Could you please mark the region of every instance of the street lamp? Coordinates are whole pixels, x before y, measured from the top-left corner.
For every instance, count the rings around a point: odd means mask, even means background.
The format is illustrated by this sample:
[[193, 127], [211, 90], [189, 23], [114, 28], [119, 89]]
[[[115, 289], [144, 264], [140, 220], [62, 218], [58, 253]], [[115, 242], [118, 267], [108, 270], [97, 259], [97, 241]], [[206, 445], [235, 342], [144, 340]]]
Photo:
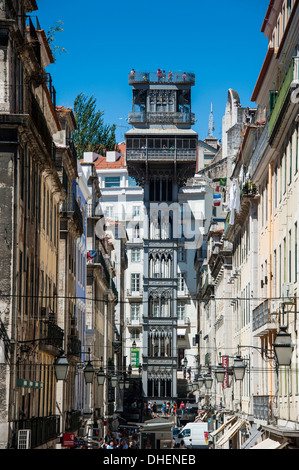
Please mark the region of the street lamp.
[[89, 360], [86, 365], [84, 369], [84, 375], [86, 384], [91, 383], [93, 382], [94, 374], [94, 369], [90, 360]]
[[222, 384], [224, 381], [226, 371], [222, 364], [220, 364], [216, 367], [215, 372], [215, 374], [217, 382]]
[[54, 367], [56, 379], [57, 381], [66, 380], [68, 372], [69, 364], [65, 355], [64, 356], [64, 351], [61, 351], [59, 356], [56, 359], [54, 363]]
[[97, 374], [97, 377], [98, 385], [104, 385], [105, 377], [105, 376], [102, 366]]
[[241, 357], [242, 356], [236, 356], [236, 357], [234, 360], [233, 367], [233, 371], [235, 379], [235, 380], [239, 381], [243, 380], [245, 373], [246, 365], [243, 361]]
[[294, 348], [294, 346], [291, 341], [291, 334], [286, 331], [287, 327], [281, 326], [279, 331], [276, 335], [275, 341], [273, 344], [274, 352], [279, 366], [290, 366], [291, 362], [292, 355]]
[[213, 379], [210, 374], [207, 374], [205, 377], [205, 386], [207, 390], [210, 390], [212, 387]]
[[118, 382], [118, 379], [116, 375], [115, 375], [111, 377], [111, 383], [112, 387], [116, 387]]

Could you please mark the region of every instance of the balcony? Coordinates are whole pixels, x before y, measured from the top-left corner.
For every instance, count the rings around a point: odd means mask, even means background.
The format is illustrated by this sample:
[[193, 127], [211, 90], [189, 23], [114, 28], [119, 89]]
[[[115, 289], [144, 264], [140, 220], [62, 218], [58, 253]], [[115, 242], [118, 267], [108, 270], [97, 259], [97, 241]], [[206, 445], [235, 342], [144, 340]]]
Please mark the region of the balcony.
[[253, 310], [252, 315], [252, 329], [255, 336], [262, 336], [266, 334], [271, 331], [276, 330], [276, 323], [272, 323], [271, 313], [269, 307], [269, 302], [270, 301], [266, 300]]
[[128, 118], [128, 124], [142, 123], [155, 124], [163, 123], [182, 124], [186, 124], [193, 125], [195, 122], [195, 114], [187, 111], [188, 112], [147, 112], [149, 113], [143, 112], [133, 112], [129, 113]]
[[253, 397], [253, 415], [255, 419], [258, 419], [263, 420], [269, 422], [269, 421], [273, 416], [273, 412], [274, 398], [276, 397], [269, 395], [256, 395], [254, 396]]
[[186, 162], [190, 161], [195, 163], [197, 159], [197, 149], [139, 149], [126, 149], [126, 157], [127, 161], [164, 161], [182, 161]]
[[140, 299], [139, 300], [143, 297], [143, 292], [142, 290], [134, 291], [130, 289], [127, 289], [127, 296], [128, 300]]
[[[270, 92], [270, 105], [271, 105], [269, 121], [269, 139], [271, 145], [277, 132], [280, 126], [281, 121], [291, 101], [291, 95], [296, 85], [298, 88], [299, 82], [299, 57], [293, 57], [289, 68], [283, 80], [279, 90]], [[295, 107], [297, 105], [294, 103]]]
[[73, 139], [66, 139], [66, 144], [69, 148], [73, 161], [74, 164], [77, 169], [77, 165], [78, 159], [76, 148]]
[[[15, 421], [15, 425], [16, 437], [19, 430], [31, 430], [31, 449], [41, 446], [51, 440], [58, 438], [60, 431], [60, 417], [54, 415], [52, 416], [33, 418]], [[17, 447], [17, 445], [14, 446]]]
[[142, 322], [140, 317], [136, 318], [128, 318], [127, 321], [127, 326], [133, 328], [142, 326]]
[[71, 196], [73, 197], [68, 197], [68, 199], [62, 203], [62, 213], [64, 213], [74, 221], [74, 222], [77, 227], [78, 234], [81, 235], [83, 234], [83, 218], [81, 210], [77, 201], [74, 195]]
[[62, 349], [63, 345], [63, 341], [64, 333], [62, 329], [54, 322], [51, 320], [42, 320], [40, 323], [40, 338], [43, 338], [40, 342], [40, 349], [52, 347], [59, 349]]
[[164, 85], [175, 84], [180, 85], [187, 84], [192, 86], [195, 85], [195, 73], [176, 72], [172, 72], [171, 79], [168, 78], [168, 71], [163, 77], [163, 72], [159, 78], [156, 72], [148, 72], [145, 71], [141, 72], [129, 73], [129, 85], [140, 84], [166, 84]]
[[97, 203], [90, 203], [86, 205], [87, 215], [88, 219], [89, 218], [101, 219], [103, 216], [101, 208], [99, 204]]
[[81, 341], [76, 335], [72, 334], [68, 336], [68, 340], [67, 351], [68, 355], [79, 357], [81, 356], [81, 352], [82, 346]]
[[168, 367], [177, 367], [177, 363], [178, 361], [177, 357], [161, 356], [157, 357], [147, 356], [143, 356], [143, 366], [156, 366], [161, 367], [159, 366]]

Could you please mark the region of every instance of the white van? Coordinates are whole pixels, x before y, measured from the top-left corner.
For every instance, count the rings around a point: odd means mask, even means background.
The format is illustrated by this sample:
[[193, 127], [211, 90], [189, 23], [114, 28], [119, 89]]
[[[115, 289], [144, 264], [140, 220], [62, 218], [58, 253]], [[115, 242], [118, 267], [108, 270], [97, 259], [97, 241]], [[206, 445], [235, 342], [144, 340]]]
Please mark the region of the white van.
[[187, 449], [208, 449], [208, 442], [209, 438], [208, 427], [208, 423], [204, 422], [190, 422], [185, 425], [182, 429], [177, 439], [180, 443], [182, 439]]

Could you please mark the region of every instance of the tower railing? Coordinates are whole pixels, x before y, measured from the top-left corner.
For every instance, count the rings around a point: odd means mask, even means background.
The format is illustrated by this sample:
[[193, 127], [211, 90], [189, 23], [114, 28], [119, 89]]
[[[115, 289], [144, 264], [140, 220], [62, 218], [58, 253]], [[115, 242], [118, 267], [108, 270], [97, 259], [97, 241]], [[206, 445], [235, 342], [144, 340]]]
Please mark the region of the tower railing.
[[126, 156], [127, 160], [173, 160], [196, 161], [197, 157], [197, 149], [131, 149], [126, 151]]
[[171, 83], [176, 84], [188, 84], [195, 85], [195, 74], [187, 72], [172, 72], [170, 75], [169, 71], [165, 72], [161, 71], [161, 75], [156, 72], [143, 72], [133, 72], [135, 73], [130, 72], [129, 77], [129, 85], [140, 83], [159, 83], [164, 84], [162, 83], [169, 84]]

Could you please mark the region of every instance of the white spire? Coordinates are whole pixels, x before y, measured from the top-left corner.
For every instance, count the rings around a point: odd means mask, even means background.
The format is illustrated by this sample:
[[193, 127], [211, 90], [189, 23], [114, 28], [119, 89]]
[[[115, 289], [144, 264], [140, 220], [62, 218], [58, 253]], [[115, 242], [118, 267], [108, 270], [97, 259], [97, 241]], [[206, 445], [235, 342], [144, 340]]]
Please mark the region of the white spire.
[[211, 112], [209, 118], [209, 137], [213, 137], [213, 133], [215, 129], [214, 123], [213, 108], [213, 103], [211, 103]]

